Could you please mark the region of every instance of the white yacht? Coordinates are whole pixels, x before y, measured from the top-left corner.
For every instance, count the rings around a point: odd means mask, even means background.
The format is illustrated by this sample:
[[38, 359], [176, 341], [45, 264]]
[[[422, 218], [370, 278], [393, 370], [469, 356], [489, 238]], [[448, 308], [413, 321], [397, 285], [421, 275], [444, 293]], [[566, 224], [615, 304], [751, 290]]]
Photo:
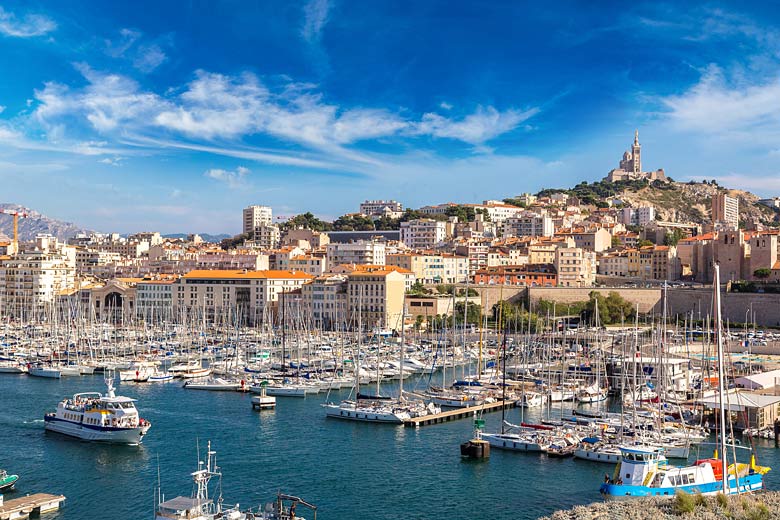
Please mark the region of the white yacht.
[[144, 436], [151, 426], [150, 422], [140, 417], [134, 399], [115, 395], [113, 385], [113, 373], [106, 376], [107, 391], [105, 395], [95, 392], [75, 394], [72, 398], [66, 398], [58, 404], [56, 412], [49, 413], [44, 416], [45, 429], [84, 440], [102, 442], [136, 445], [141, 443]]

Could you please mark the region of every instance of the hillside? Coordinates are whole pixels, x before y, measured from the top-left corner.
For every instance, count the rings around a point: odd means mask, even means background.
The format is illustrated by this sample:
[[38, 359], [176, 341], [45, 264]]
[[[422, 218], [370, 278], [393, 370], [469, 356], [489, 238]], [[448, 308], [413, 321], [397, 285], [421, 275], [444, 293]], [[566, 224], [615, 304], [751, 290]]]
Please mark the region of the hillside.
[[719, 192], [724, 192], [739, 199], [740, 205], [740, 222], [747, 222], [755, 220], [767, 226], [776, 227], [780, 225], [780, 213], [770, 208], [758, 204], [759, 197], [747, 191], [725, 188], [709, 182], [691, 182], [685, 183], [672, 181], [668, 183], [657, 182], [651, 183], [644, 181], [607, 182], [603, 181], [591, 183], [583, 182], [571, 189], [556, 189], [542, 190], [538, 195], [546, 195], [553, 192], [565, 192], [578, 197], [582, 203], [604, 207], [607, 199], [616, 199], [629, 206], [651, 205], [655, 207], [658, 217], [662, 220], [680, 222], [708, 223], [711, 219], [711, 202], [714, 195]]
[[[54, 236], [61, 240], [65, 240], [72, 237], [77, 234], [90, 231], [80, 227], [75, 224], [50, 218], [34, 210], [16, 204], [4, 203], [0, 203], [0, 209], [4, 209], [27, 214], [27, 218], [19, 218], [19, 237], [20, 241], [30, 241], [34, 240], [37, 234], [49, 234]], [[4, 214], [0, 214], [0, 234], [3, 234], [11, 238], [13, 234], [13, 220], [12, 216]]]

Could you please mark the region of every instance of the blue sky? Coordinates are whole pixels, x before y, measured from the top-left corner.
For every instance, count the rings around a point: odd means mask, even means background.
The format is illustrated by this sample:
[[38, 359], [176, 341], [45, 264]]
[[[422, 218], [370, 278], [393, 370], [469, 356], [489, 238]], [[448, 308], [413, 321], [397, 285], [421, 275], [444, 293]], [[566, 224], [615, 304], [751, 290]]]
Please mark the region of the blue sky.
[[311, 0], [307, 2], [204, 2], [0, 2], [0, 202], [16, 202], [99, 231], [239, 232], [241, 207], [251, 204], [270, 204], [279, 216], [310, 210], [326, 219], [354, 211], [365, 198], [395, 198], [410, 207], [448, 201], [474, 202], [602, 178], [617, 162], [639, 128], [645, 169], [663, 168], [676, 180], [708, 178], [768, 196], [780, 194], [780, 10], [766, 3], [719, 3], [559, 2], [553, 4], [513, 2]]

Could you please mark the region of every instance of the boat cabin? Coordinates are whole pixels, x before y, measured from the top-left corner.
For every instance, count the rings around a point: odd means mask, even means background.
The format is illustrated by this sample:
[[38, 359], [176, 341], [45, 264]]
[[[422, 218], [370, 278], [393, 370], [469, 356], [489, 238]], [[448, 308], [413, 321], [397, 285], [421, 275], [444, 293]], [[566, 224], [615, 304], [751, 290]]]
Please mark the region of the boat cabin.
[[204, 513], [208, 508], [212, 500], [203, 501], [196, 498], [186, 497], [180, 496], [160, 503], [154, 520], [197, 520], [205, 518]]

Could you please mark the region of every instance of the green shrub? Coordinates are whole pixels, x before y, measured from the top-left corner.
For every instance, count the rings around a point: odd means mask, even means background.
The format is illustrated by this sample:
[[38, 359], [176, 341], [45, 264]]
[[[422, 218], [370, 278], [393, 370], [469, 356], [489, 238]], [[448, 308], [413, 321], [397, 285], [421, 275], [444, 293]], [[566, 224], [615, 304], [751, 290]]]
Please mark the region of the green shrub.
[[716, 501], [719, 506], [724, 509], [728, 506], [728, 501], [729, 503], [728, 497], [722, 493], [718, 493], [716, 496]]
[[683, 491], [678, 490], [675, 494], [673, 509], [676, 514], [685, 514], [692, 513], [695, 509], [696, 505], [694, 497]]

